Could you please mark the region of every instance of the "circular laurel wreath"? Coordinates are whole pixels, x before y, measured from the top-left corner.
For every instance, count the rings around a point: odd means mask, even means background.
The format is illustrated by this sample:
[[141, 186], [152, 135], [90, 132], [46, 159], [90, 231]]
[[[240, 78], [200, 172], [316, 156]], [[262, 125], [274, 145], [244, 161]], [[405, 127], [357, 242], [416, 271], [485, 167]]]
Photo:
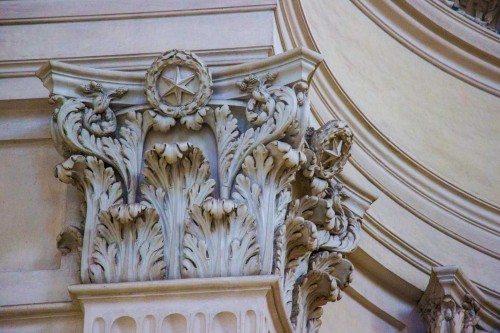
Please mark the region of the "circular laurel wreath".
[[[211, 76], [203, 62], [194, 54], [190, 52], [179, 50], [172, 50], [164, 53], [155, 60], [146, 74], [145, 83], [145, 92], [148, 103], [163, 114], [171, 117], [178, 118], [195, 113], [197, 109], [207, 104], [210, 98], [212, 81]], [[186, 67], [192, 69], [199, 81], [198, 91], [196, 92], [192, 101], [186, 104], [176, 105], [170, 105], [163, 102], [161, 97], [158, 92], [157, 85], [158, 79], [166, 67], [174, 65], [175, 66]]]

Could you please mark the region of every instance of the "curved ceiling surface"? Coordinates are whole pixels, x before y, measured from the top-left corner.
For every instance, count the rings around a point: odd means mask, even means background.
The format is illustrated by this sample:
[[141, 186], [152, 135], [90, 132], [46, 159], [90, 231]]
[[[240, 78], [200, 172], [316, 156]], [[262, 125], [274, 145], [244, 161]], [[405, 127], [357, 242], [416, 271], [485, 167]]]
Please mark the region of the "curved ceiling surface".
[[301, 2], [312, 35], [329, 67], [348, 95], [371, 122], [395, 144], [424, 166], [466, 191], [496, 205], [500, 205], [500, 147], [500, 99], [472, 86], [446, 73], [406, 48], [381, 29], [359, 10], [351, 1], [339, 1], [317, 0]]

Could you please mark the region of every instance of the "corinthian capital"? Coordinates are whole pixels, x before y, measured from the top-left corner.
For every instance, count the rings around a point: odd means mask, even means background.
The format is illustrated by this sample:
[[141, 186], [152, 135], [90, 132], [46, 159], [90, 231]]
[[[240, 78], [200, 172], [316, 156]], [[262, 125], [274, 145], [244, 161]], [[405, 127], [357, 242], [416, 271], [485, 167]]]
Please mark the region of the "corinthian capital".
[[[259, 282], [258, 275], [271, 276], [265, 283], [277, 282], [279, 299], [274, 306], [282, 309], [281, 316], [286, 318], [278, 331], [318, 332], [321, 322], [322, 306], [328, 301], [336, 301], [352, 280], [353, 264], [346, 258], [357, 248], [361, 231], [361, 218], [345, 205], [346, 187], [338, 178], [350, 155], [354, 136], [345, 122], [333, 121], [316, 130], [308, 128], [309, 106], [308, 94], [309, 80], [321, 60], [319, 54], [299, 49], [256, 63], [220, 70], [213, 74], [197, 56], [190, 52], [174, 50], [165, 52], [156, 59], [144, 77], [135, 74], [88, 69], [52, 62], [39, 72], [44, 82], [49, 82], [55, 108], [52, 124], [53, 141], [66, 160], [56, 167], [56, 177], [80, 190], [85, 201], [83, 225], [62, 232], [58, 245], [64, 253], [75, 251], [80, 255], [82, 284], [105, 283], [142, 283], [152, 280], [179, 280], [187, 278], [219, 279], [212, 287], [221, 289], [220, 279], [233, 278], [232, 283], [247, 288], [249, 275]], [[72, 288], [76, 295], [92, 293], [92, 287]], [[251, 303], [242, 300], [242, 305], [233, 311], [250, 312]], [[166, 293], [161, 314], [174, 305]], [[137, 293], [148, 285], [134, 284]], [[77, 88], [72, 89], [79, 76], [83, 76]], [[107, 290], [124, 290], [118, 287]]]
[[498, 307], [488, 302], [480, 290], [469, 280], [465, 276], [461, 270], [455, 266], [445, 266], [441, 267], [434, 267], [426, 290], [419, 303], [419, 307], [423, 318], [427, 328], [427, 333], [462, 333], [485, 332], [493, 332], [492, 324], [496, 315], [494, 311], [498, 311]]

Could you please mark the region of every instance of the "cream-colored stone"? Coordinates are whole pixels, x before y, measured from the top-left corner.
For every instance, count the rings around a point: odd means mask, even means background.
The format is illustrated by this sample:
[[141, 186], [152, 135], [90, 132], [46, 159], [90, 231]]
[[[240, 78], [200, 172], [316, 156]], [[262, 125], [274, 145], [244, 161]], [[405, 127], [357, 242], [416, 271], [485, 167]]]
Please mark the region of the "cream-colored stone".
[[135, 332], [152, 333], [159, 332], [194, 333], [223, 333], [230, 332], [253, 333], [267, 332], [276, 333], [293, 333], [292, 328], [288, 320], [281, 298], [280, 284], [277, 276], [204, 279], [191, 279], [132, 283], [122, 283], [101, 285], [97, 284], [70, 286], [70, 292], [81, 307], [84, 314], [84, 333], [122, 333]]
[[[378, 309], [378, 305], [365, 304], [361, 301], [352, 297], [349, 292], [342, 299], [343, 306], [338, 306], [334, 303], [325, 306], [325, 313], [324, 320], [320, 333], [343, 332], [341, 329], [348, 329], [354, 332], [404, 332], [404, 325], [396, 321], [392, 320], [385, 314]], [[356, 313], [357, 320], [352, 320], [352, 313]]]
[[[349, 96], [355, 96], [353, 101], [384, 134], [399, 145], [419, 162], [478, 196], [497, 204], [500, 192], [498, 177], [500, 173], [500, 153], [498, 149], [500, 116], [498, 110], [499, 98], [469, 86], [440, 71], [407, 49], [396, 41], [391, 39], [350, 2], [336, 1], [302, 2], [308, 22], [319, 48], [334, 72], [336, 77]], [[344, 14], [333, 20], [329, 14], [334, 12]]]
[[[44, 29], [39, 29], [37, 25], [10, 25], [0, 26], [0, 42], [3, 46], [3, 50], [0, 56], [0, 60], [15, 59], [55, 59], [87, 56], [88, 57], [110, 54], [129, 54], [131, 46], [143, 53], [159, 52], [172, 46], [181, 49], [202, 49], [209, 45], [214, 49], [236, 47], [247, 47], [269, 45], [273, 44], [272, 36], [265, 31], [272, 31], [273, 18], [271, 13], [248, 12], [241, 14], [228, 13], [223, 15], [210, 15], [182, 16], [166, 18], [151, 18], [139, 20], [99, 20], [83, 22], [75, 22], [44, 25]], [[200, 31], [211, 31], [206, 34], [193, 34], [191, 38], [186, 38], [179, 32], [188, 31], [194, 27]], [[243, 22], [253, 25], [253, 29], [231, 29], [234, 34], [229, 35], [225, 32], [231, 27], [237, 26]], [[51, 34], [54, 38], [46, 39], [44, 44], [32, 44], [32, 39], [43, 38]], [[103, 39], [97, 44], [94, 37], [100, 33]], [[82, 54], [79, 45], [87, 45], [86, 52]]]

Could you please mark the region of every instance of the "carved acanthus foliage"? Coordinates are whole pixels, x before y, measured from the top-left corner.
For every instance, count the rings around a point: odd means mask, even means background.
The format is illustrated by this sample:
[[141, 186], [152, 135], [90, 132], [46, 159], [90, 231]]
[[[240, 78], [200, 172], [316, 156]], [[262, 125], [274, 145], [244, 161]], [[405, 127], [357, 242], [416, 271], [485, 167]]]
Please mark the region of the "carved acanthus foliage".
[[[145, 105], [127, 105], [118, 110], [112, 102], [126, 96], [127, 88], [109, 89], [95, 81], [83, 85], [80, 98], [52, 97], [59, 104], [54, 113], [52, 132], [57, 146], [67, 160], [56, 167], [56, 175], [61, 181], [78, 186], [85, 198], [85, 220], [81, 227], [70, 227], [59, 236], [58, 245], [63, 252], [81, 251], [81, 278], [84, 283], [132, 281], [194, 277], [214, 277], [271, 274], [279, 275], [286, 309], [296, 332], [318, 332], [320, 324], [321, 305], [340, 298], [340, 291], [350, 283], [353, 267], [345, 257], [357, 247], [360, 234], [360, 220], [344, 204], [344, 185], [335, 179], [347, 161], [352, 143], [352, 132], [342, 121], [332, 121], [317, 130], [307, 129], [309, 107], [307, 82], [299, 81], [273, 86], [280, 74], [244, 75], [238, 85], [247, 106], [234, 106], [234, 112], [226, 105], [210, 107], [211, 75], [201, 60], [189, 52], [172, 50], [163, 54], [152, 65], [145, 78]], [[158, 132], [162, 135], [173, 128], [177, 132], [162, 137], [189, 137], [189, 133], [207, 128], [212, 132], [200, 131], [216, 143], [215, 152], [181, 141], [158, 142]], [[209, 164], [216, 173], [211, 179]], [[186, 126], [176, 126], [178, 121]]]
[[114, 205], [107, 211], [102, 211], [99, 215], [98, 235], [95, 239], [93, 257], [93, 264], [91, 268], [91, 282], [104, 283], [128, 281], [140, 281], [161, 279], [164, 275], [165, 265], [163, 258], [163, 241], [161, 231], [161, 226], [158, 222], [158, 215], [154, 209], [146, 207], [140, 204], [133, 204], [129, 205]]
[[419, 304], [421, 313], [427, 328], [427, 333], [459, 333], [490, 332], [480, 324], [480, 313], [481, 307], [478, 301], [469, 293], [467, 288], [471, 288], [470, 291], [476, 293], [475, 287], [470, 287], [472, 284], [456, 266], [444, 266], [433, 268], [429, 284]]
[[277, 228], [284, 223], [288, 205], [292, 199], [290, 186], [295, 174], [305, 160], [303, 153], [293, 149], [286, 143], [275, 141], [266, 146], [260, 145], [255, 148], [252, 155], [247, 156], [242, 166], [242, 172], [237, 176], [235, 190], [233, 196], [236, 202], [242, 204], [247, 204], [251, 213], [256, 217], [257, 225], [257, 238], [262, 254], [261, 270], [263, 274], [270, 274], [272, 270], [274, 239], [274, 233]]
[[[272, 111], [261, 112], [267, 116], [261, 118], [262, 126], [251, 127], [243, 133], [239, 134], [233, 134], [239, 132], [232, 121], [233, 117], [227, 115], [221, 120], [227, 123], [226, 130], [222, 131], [217, 130], [217, 125], [211, 125], [215, 130], [218, 146], [228, 146], [229, 149], [225, 149], [222, 155], [219, 155], [219, 165], [223, 164], [228, 169], [222, 169], [220, 177], [220, 193], [222, 198], [229, 198], [232, 187], [236, 176], [240, 170], [247, 157], [253, 153], [258, 146], [267, 144], [273, 141], [282, 139], [296, 118], [298, 109], [297, 97], [293, 89], [286, 86], [272, 86], [267, 88], [265, 96], [274, 100], [268, 104], [273, 104]], [[243, 90], [250, 94], [254, 90], [265, 89], [260, 86], [247, 87]], [[253, 119], [252, 113], [255, 112], [247, 106], [246, 110], [247, 118]], [[275, 78], [277, 76], [268, 74], [266, 82]], [[239, 83], [240, 88], [245, 87], [243, 83]], [[228, 133], [230, 142], [226, 142]], [[218, 135], [223, 133], [223, 137]]]
[[478, 24], [498, 33], [500, 32], [500, 2], [497, 0], [440, 0], [440, 1], [459, 13]]
[[341, 298], [340, 290], [348, 286], [352, 279], [353, 266], [348, 260], [342, 258], [342, 255], [338, 253], [321, 252], [313, 256], [310, 260], [308, 272], [298, 280], [293, 292], [295, 301], [292, 308], [291, 319], [293, 325], [296, 332], [318, 332], [321, 324], [322, 306], [328, 302], [332, 302]]
[[168, 271], [167, 278], [176, 279], [181, 277], [181, 256], [185, 232], [184, 224], [188, 217], [188, 212], [192, 205], [200, 205], [212, 192], [215, 182], [209, 178], [209, 165], [200, 149], [193, 146], [188, 142], [173, 144], [156, 144], [153, 149], [146, 152], [145, 157], [145, 162], [147, 166], [144, 170], [145, 181], [141, 188], [144, 200], [144, 204], [153, 207], [159, 212], [165, 244], [164, 249], [164, 256]]
[[427, 326], [427, 333], [472, 333], [477, 331], [479, 320], [478, 313], [480, 309], [479, 305], [470, 295], [466, 294], [461, 304], [456, 302], [452, 297], [448, 295], [434, 296], [422, 310], [422, 314]]
[[[75, 185], [85, 195], [85, 217], [83, 229], [83, 234], [81, 246], [81, 277], [82, 281], [87, 283], [91, 281], [91, 268], [94, 263], [93, 256], [94, 244], [97, 234], [98, 219], [100, 211], [107, 211], [111, 206], [123, 203], [121, 183], [116, 180], [113, 169], [104, 165], [103, 161], [93, 156], [88, 156], [74, 155], [56, 167], [56, 176], [62, 181], [66, 183]], [[69, 234], [67, 229], [59, 238], [68, 238], [71, 234], [75, 240], [79, 242], [75, 228], [71, 229], [73, 233]]]
[[243, 205], [238, 206], [230, 200], [224, 200], [211, 199], [206, 201], [201, 205], [193, 205], [190, 211], [190, 218], [186, 224], [186, 234], [184, 241], [183, 277], [190, 277], [239, 276], [254, 275], [260, 273], [259, 248], [256, 239], [255, 219], [248, 211], [247, 207]]

